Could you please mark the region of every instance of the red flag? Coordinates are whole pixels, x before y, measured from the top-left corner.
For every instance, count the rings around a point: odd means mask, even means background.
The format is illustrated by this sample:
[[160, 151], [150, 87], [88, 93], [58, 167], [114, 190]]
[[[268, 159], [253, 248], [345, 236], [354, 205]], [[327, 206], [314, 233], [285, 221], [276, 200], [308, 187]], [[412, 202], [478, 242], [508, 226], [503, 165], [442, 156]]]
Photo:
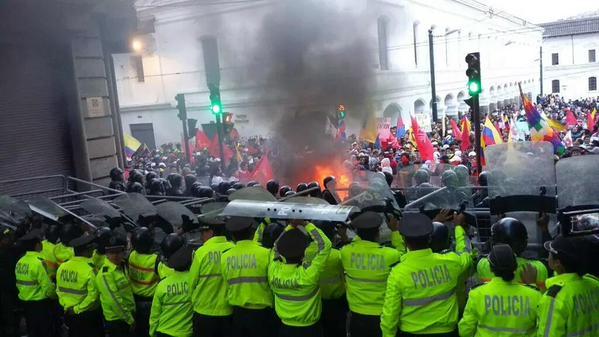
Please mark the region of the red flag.
[[[212, 140], [212, 141], [208, 147], [209, 154], [216, 158], [220, 158], [220, 147], [217, 134], [215, 136]], [[230, 161], [234, 154], [233, 150], [230, 149], [227, 145], [223, 144], [223, 148], [225, 165], [227, 165]]]
[[566, 116], [566, 124], [568, 127], [569, 128], [577, 125], [577, 119], [574, 115], [572, 111], [573, 110], [568, 110]]
[[420, 130], [419, 126], [415, 118], [413, 116], [411, 119], [412, 124], [412, 128], [415, 138], [416, 144], [421, 156], [421, 160], [425, 161], [429, 160], [434, 161], [434, 149], [430, 140], [427, 135], [424, 131]]
[[461, 122], [462, 126], [461, 143], [461, 151], [465, 151], [469, 150], [471, 146], [470, 137], [471, 130], [470, 129], [470, 124], [467, 118], [468, 117], [464, 117]]
[[454, 139], [461, 139], [462, 137], [462, 133], [458, 127], [458, 126], [455, 120], [452, 118], [450, 121], [452, 129], [454, 135]]
[[195, 148], [199, 150], [203, 150], [204, 148], [208, 148], [210, 147], [212, 142], [211, 141], [203, 131], [198, 130], [196, 133], [196, 143]]
[[273, 179], [273, 174], [272, 167], [269, 160], [267, 152], [262, 157], [258, 162], [256, 166], [251, 179], [257, 181], [264, 185], [270, 180]]

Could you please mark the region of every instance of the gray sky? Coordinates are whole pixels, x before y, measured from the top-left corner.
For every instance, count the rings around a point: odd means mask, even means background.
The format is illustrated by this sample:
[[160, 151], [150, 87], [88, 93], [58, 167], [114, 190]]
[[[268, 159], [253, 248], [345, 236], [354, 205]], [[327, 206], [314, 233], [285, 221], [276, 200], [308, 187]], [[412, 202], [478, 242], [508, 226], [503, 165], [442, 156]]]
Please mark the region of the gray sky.
[[557, 20], [577, 15], [582, 13], [595, 11], [599, 11], [599, 2], [595, 0], [477, 0], [497, 10], [503, 10], [509, 13], [530, 21], [534, 23], [539, 23]]

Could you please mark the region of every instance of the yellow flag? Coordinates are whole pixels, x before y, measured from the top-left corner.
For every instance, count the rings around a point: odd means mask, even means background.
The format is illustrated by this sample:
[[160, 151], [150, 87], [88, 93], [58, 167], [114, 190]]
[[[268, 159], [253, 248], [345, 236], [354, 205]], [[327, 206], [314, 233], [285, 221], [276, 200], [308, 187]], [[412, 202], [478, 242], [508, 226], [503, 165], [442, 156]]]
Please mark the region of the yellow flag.
[[360, 138], [369, 142], [375, 143], [378, 133], [377, 127], [377, 123], [374, 112], [369, 112], [367, 119], [363, 123], [362, 128], [360, 132]]

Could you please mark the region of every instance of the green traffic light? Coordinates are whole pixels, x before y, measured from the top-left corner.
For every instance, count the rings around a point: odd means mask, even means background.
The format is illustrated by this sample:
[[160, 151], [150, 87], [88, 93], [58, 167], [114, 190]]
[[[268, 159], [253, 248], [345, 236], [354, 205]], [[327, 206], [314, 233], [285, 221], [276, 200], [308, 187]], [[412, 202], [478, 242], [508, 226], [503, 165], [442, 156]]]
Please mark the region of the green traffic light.
[[479, 83], [475, 81], [472, 81], [468, 83], [468, 88], [470, 95], [477, 94], [479, 94], [481, 90], [480, 89], [480, 83]]
[[215, 114], [220, 114], [222, 110], [221, 106], [219, 105], [221, 104], [212, 104], [211, 109], [212, 113]]

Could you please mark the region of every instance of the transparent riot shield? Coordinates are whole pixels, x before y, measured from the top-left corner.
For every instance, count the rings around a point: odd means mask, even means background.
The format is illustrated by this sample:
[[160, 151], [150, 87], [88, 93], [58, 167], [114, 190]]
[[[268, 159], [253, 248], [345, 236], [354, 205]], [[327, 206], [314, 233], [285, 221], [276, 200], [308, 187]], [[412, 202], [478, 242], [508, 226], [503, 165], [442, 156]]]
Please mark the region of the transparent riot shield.
[[9, 213], [11, 216], [21, 218], [27, 217], [32, 215], [32, 211], [27, 203], [21, 200], [16, 199], [6, 195], [0, 195], [0, 210], [2, 210]]
[[599, 156], [595, 155], [588, 155], [562, 159], [556, 165], [558, 201], [558, 207], [561, 213], [560, 222], [562, 226], [562, 232], [565, 234], [576, 234], [595, 233], [599, 232]]
[[145, 224], [140, 223], [141, 219], [146, 218], [154, 217], [158, 214], [155, 206], [150, 202], [142, 195], [138, 193], [129, 193], [118, 196], [112, 201], [122, 210], [124, 214], [137, 223], [141, 225]]
[[198, 227], [199, 223], [197, 217], [191, 211], [181, 204], [173, 201], [169, 201], [157, 205], [156, 208], [159, 215], [162, 218], [173, 226], [174, 231], [178, 231], [183, 228], [186, 229], [190, 229]]

